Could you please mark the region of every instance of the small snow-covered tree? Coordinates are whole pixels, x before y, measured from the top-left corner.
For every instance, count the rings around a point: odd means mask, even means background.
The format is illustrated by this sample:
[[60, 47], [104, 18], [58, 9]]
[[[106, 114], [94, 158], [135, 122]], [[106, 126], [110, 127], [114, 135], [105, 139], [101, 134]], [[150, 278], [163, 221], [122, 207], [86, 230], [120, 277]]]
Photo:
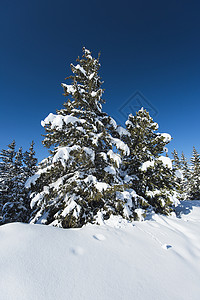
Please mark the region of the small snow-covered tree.
[[32, 141], [30, 146], [29, 150], [24, 153], [23, 155], [24, 169], [26, 177], [26, 180], [29, 177], [34, 175], [37, 169], [37, 158], [35, 156], [34, 145], [34, 141]]
[[191, 169], [190, 186], [190, 199], [192, 200], [196, 200], [200, 199], [200, 155], [197, 151], [195, 147], [193, 147], [193, 154], [191, 158]]
[[128, 153], [129, 149], [117, 136], [117, 127], [116, 123], [112, 118], [102, 111], [102, 104], [104, 101], [102, 98], [103, 91], [101, 87], [102, 82], [98, 74], [100, 65], [99, 58], [93, 58], [90, 51], [83, 47], [83, 57], [77, 59], [77, 65], [71, 64], [71, 68], [73, 75], [67, 78], [72, 80], [71, 84], [67, 84], [63, 83], [64, 95], [70, 97], [61, 110], [57, 110], [57, 114], [50, 113], [42, 123], [46, 131], [46, 135], [43, 142], [44, 146], [50, 149], [51, 156], [42, 161], [36, 174], [28, 180], [26, 186], [31, 188], [33, 192], [31, 196], [31, 205], [33, 209], [32, 223], [38, 222], [63, 227], [78, 227], [88, 222], [98, 222], [99, 218], [108, 218], [110, 214], [123, 213], [124, 200], [121, 196], [120, 191], [123, 191], [123, 184], [119, 172], [119, 166], [121, 162], [120, 152], [114, 151], [115, 148]]
[[3, 149], [0, 154], [1, 164], [1, 181], [0, 192], [1, 212], [1, 223], [5, 223], [7, 219], [6, 216], [5, 210], [7, 205], [12, 199], [13, 184], [14, 168], [14, 159], [16, 154], [15, 147], [16, 144], [14, 140], [12, 143], [8, 145], [8, 149], [6, 150]]
[[167, 214], [172, 210], [172, 206], [175, 200], [172, 198], [175, 196], [174, 189], [175, 188], [174, 181], [174, 173], [172, 169], [172, 164], [170, 158], [162, 155], [166, 150], [166, 145], [171, 141], [171, 136], [166, 133], [158, 133], [158, 124], [154, 122], [147, 111], [142, 108], [134, 116], [130, 114], [126, 123], [127, 130], [129, 134], [124, 141], [128, 144], [130, 151], [130, 155], [124, 158], [124, 167], [127, 173], [130, 185], [136, 192], [139, 195], [146, 199], [147, 201], [140, 204], [140, 206], [146, 209], [149, 205], [157, 212]]
[[4, 216], [3, 217], [4, 223], [17, 222], [25, 222], [26, 220], [26, 208], [24, 204], [24, 202], [26, 198], [26, 193], [24, 185], [25, 177], [23, 165], [23, 157], [22, 148], [18, 148], [20, 149], [16, 152], [16, 154], [13, 165], [13, 175], [11, 179], [11, 184], [12, 188], [10, 191], [10, 197], [9, 201], [6, 202], [4, 206], [3, 211]]
[[174, 169], [179, 170], [181, 169], [181, 163], [179, 158], [178, 153], [175, 148], [173, 152], [172, 151], [172, 155], [173, 157], [172, 162]]
[[190, 182], [191, 172], [190, 168], [188, 164], [188, 162], [183, 152], [182, 152], [180, 161], [181, 165], [182, 179], [180, 184], [180, 188], [182, 192], [181, 197], [182, 200], [186, 200], [189, 199], [190, 195]]
[[9, 145], [7, 150], [2, 150], [0, 154], [1, 163], [0, 164], [0, 201], [1, 205], [0, 206], [1, 210], [0, 215], [1, 215], [0, 220], [1, 224], [13, 222], [28, 222], [30, 215], [30, 205], [29, 201], [28, 192], [25, 188], [24, 185], [28, 175], [23, 163], [24, 159], [22, 149], [21, 147], [17, 152], [15, 149], [15, 141], [14, 141]]
[[5, 193], [6, 190], [4, 189], [6, 188], [5, 185], [5, 169], [4, 169], [5, 167], [3, 162], [0, 162], [0, 225], [3, 217], [2, 214], [3, 214], [2, 212], [4, 201], [3, 201]]
[[185, 197], [184, 195], [184, 191], [182, 189], [183, 174], [182, 169], [181, 161], [179, 157], [178, 153], [175, 148], [174, 151], [172, 153], [172, 157], [173, 157], [172, 161], [172, 165], [175, 175], [176, 188], [177, 190], [177, 195], [179, 199], [183, 199]]
[[[5, 166], [5, 173], [10, 174], [6, 181], [7, 188], [6, 193], [4, 199], [4, 204], [2, 210], [2, 224], [13, 222], [27, 222], [26, 216], [27, 210], [24, 204], [26, 197], [26, 192], [24, 186], [25, 179], [24, 176], [23, 162], [23, 158], [22, 147], [16, 153], [14, 148], [15, 144], [13, 143], [9, 146], [9, 151], [3, 151], [5, 155], [9, 152], [10, 155], [9, 164], [7, 163]], [[4, 162], [6, 157], [4, 156]]]
[[15, 149], [15, 141], [12, 142], [12, 143], [8, 145], [8, 149], [6, 150], [3, 149], [0, 153], [1, 165], [0, 163], [1, 177], [0, 193], [1, 213], [1, 222], [3, 219], [3, 211], [5, 203], [9, 202], [12, 196], [13, 181], [12, 180], [14, 172], [14, 158], [16, 154]]

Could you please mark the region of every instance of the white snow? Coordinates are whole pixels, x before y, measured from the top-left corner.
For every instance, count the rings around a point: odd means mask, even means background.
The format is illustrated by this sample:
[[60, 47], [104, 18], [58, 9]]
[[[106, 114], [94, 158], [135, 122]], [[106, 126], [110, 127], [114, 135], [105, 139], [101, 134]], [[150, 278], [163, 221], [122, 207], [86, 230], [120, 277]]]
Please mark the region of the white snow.
[[87, 122], [83, 119], [79, 119], [76, 117], [69, 115], [66, 116], [53, 114], [54, 113], [50, 113], [44, 120], [45, 121], [41, 121], [41, 124], [43, 127], [49, 124], [51, 124], [51, 128], [54, 129], [54, 128], [61, 129], [62, 129], [64, 124], [68, 125], [66, 124], [70, 123], [72, 124], [77, 123], [81, 123]]
[[77, 205], [77, 204], [73, 199], [70, 204], [63, 210], [62, 215], [64, 217], [68, 214], [69, 214], [70, 211], [74, 209]]
[[42, 200], [45, 194], [46, 193], [42, 192], [38, 194], [33, 198], [32, 199], [30, 205], [31, 209], [33, 209], [33, 208], [38, 201]]
[[76, 91], [76, 90], [73, 85], [68, 85], [64, 83], [60, 84], [62, 85], [62, 87], [66, 89], [68, 93], [73, 95]]
[[116, 175], [116, 171], [114, 167], [112, 166], [108, 166], [104, 168], [105, 171], [110, 174], [115, 175]]
[[164, 143], [165, 142], [167, 143], [171, 141], [171, 139], [172, 139], [170, 134], [166, 133], [162, 133], [161, 135], [164, 139]]
[[107, 153], [107, 157], [108, 155], [112, 161], [113, 160], [116, 164], [118, 168], [121, 163], [121, 158], [119, 154], [115, 153], [111, 150], [110, 149]]
[[146, 194], [147, 196], [152, 198], [156, 196], [156, 195], [160, 195], [162, 192], [163, 191], [157, 189], [153, 191], [146, 191]]
[[126, 136], [130, 136], [131, 135], [130, 132], [129, 132], [124, 128], [122, 126], [118, 126], [116, 130], [119, 134], [121, 136], [119, 137]]
[[109, 121], [111, 121], [109, 123], [116, 129], [117, 128], [117, 124], [115, 120], [114, 120], [111, 116]]
[[98, 92], [92, 91], [91, 94], [92, 97], [96, 97], [97, 93]]
[[132, 299], [143, 300], [199, 300], [200, 286], [200, 201], [185, 201], [178, 208], [181, 218], [152, 215], [145, 221], [131, 223], [121, 218], [114, 216], [101, 226], [93, 225], [86, 226], [81, 229], [62, 229], [41, 225], [30, 225], [17, 223], [0, 226], [0, 279], [0, 300], [53, 300], [58, 299], [63, 300], [67, 299], [74, 300], [82, 299], [93, 300], [128, 300]]
[[32, 176], [28, 178], [25, 184], [26, 189], [27, 188], [30, 188], [32, 182], [33, 186], [34, 185], [39, 177], [40, 177], [40, 173], [38, 172], [36, 173]]
[[95, 72], [94, 71], [91, 75], [90, 73], [89, 80], [90, 80], [95, 76]]
[[165, 167], [167, 167], [171, 169], [172, 169], [172, 162], [170, 158], [169, 157], [161, 156], [157, 159], [161, 160]]
[[[162, 161], [162, 162], [164, 166], [169, 168], [172, 169], [172, 162], [170, 158], [169, 157], [161, 156], [156, 159]], [[142, 172], [143, 171], [148, 171], [146, 170], [150, 167], [154, 167], [155, 161], [156, 160], [151, 160], [153, 161], [147, 161], [142, 164], [140, 168]]]
[[87, 147], [83, 147], [83, 149], [85, 152], [90, 158], [93, 163], [95, 158], [95, 153], [91, 148]]
[[85, 183], [90, 183], [94, 184], [94, 185], [98, 191], [102, 192], [104, 190], [108, 189], [110, 187], [107, 183], [103, 182], [98, 182], [96, 177], [92, 175], [88, 175], [84, 180]]
[[110, 187], [107, 183], [103, 182], [96, 182], [95, 187], [96, 187], [98, 191], [102, 192], [104, 190], [108, 189]]
[[53, 163], [56, 163], [57, 161], [61, 161], [62, 164], [64, 168], [66, 167], [66, 163], [67, 161], [70, 157], [70, 153], [71, 151], [75, 151], [76, 149], [76, 151], [80, 149], [80, 146], [74, 145], [75, 146], [67, 147], [61, 147], [57, 149], [57, 153], [54, 155], [53, 159]]
[[117, 147], [116, 148], [123, 151], [125, 155], [129, 155], [130, 154], [130, 150], [129, 148], [124, 142], [117, 138], [112, 138], [112, 140], [113, 144]]
[[143, 171], [144, 171], [148, 170], [146, 169], [150, 167], [154, 167], [155, 160], [154, 162], [154, 160], [152, 161], [147, 161], [142, 164], [140, 168], [142, 172]]
[[75, 69], [80, 70], [81, 73], [85, 76], [86, 76], [86, 72], [82, 66], [79, 65], [81, 64], [76, 64], [78, 65], [74, 66]]
[[175, 171], [175, 176], [180, 179], [183, 180], [183, 175], [182, 170], [179, 169]]

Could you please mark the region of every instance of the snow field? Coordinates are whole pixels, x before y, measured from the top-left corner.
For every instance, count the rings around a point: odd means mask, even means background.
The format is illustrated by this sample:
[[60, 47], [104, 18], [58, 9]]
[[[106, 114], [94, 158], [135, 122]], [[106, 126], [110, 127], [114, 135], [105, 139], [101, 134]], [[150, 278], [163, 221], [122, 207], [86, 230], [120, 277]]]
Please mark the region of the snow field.
[[195, 300], [199, 299], [200, 285], [200, 201], [185, 201], [176, 210], [182, 212], [180, 218], [157, 215], [149, 216], [147, 221], [130, 223], [120, 218], [114, 217], [105, 224], [100, 226], [94, 225], [87, 225], [80, 229], [60, 229], [42, 225], [30, 225], [17, 223], [0, 226], [0, 300], [44, 300], [63, 299], [77, 300], [81, 299], [92, 300], [124, 299], [153, 300], [161, 299], [168, 300]]

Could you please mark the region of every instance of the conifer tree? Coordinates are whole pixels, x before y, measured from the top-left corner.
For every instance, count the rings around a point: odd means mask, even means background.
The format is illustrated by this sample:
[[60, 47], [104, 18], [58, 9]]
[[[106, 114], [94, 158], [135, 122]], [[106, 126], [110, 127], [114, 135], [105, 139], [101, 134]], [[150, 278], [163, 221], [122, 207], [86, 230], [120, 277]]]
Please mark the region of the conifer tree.
[[174, 169], [179, 170], [181, 169], [181, 164], [178, 154], [178, 153], [174, 148], [174, 151], [172, 153], [173, 158], [172, 161]]
[[174, 189], [174, 172], [173, 172], [170, 158], [162, 155], [165, 150], [166, 152], [166, 145], [171, 141], [171, 135], [164, 133], [162, 134], [158, 132], [158, 124], [154, 122], [147, 111], [142, 108], [142, 109], [137, 112], [134, 117], [131, 113], [126, 123], [127, 130], [130, 134], [123, 140], [128, 144], [130, 151], [130, 155], [124, 158], [124, 167], [129, 177], [130, 186], [136, 191], [136, 193], [146, 199], [147, 203], [139, 204], [146, 209], [149, 205], [157, 212], [167, 214], [172, 210], [172, 204], [177, 201], [172, 198], [175, 196]]
[[6, 203], [10, 202], [12, 198], [13, 183], [14, 169], [14, 159], [16, 154], [15, 149], [15, 141], [12, 142], [12, 143], [8, 145], [8, 149], [6, 150], [3, 149], [0, 154], [1, 163], [0, 168], [1, 166], [1, 181], [0, 192], [1, 214], [0, 212], [1, 218], [0, 218], [1, 223], [5, 222], [5, 215], [4, 211]]
[[4, 202], [8, 199], [9, 195], [9, 192], [8, 192], [10, 188], [9, 185], [11, 177], [12, 179], [13, 174], [14, 158], [16, 153], [15, 150], [15, 141], [12, 142], [12, 143], [8, 145], [8, 149], [6, 150], [3, 149], [0, 153], [1, 165], [0, 163], [1, 177], [1, 199], [5, 199], [4, 200], [0, 200]]
[[3, 216], [2, 217], [3, 202], [5, 190], [5, 186], [4, 185], [5, 181], [5, 177], [4, 166], [3, 162], [0, 162], [0, 224], [1, 224]]
[[[24, 185], [27, 178], [30, 174], [33, 175], [34, 169], [34, 165], [36, 162], [34, 159], [33, 143], [31, 144], [30, 153], [30, 159], [27, 158], [29, 152], [26, 152], [25, 159], [26, 165], [26, 169], [23, 163], [24, 157], [21, 147], [16, 153], [15, 146], [15, 141], [8, 145], [8, 150], [2, 150], [0, 158], [1, 158], [0, 169], [0, 210], [1, 208], [0, 216], [0, 220], [1, 224], [13, 222], [27, 222], [30, 218], [30, 206], [28, 194], [28, 190], [26, 190]], [[32, 163], [29, 161], [32, 160]]]
[[191, 160], [191, 171], [190, 188], [190, 199], [193, 200], [199, 200], [200, 198], [200, 155], [197, 151], [195, 147], [193, 147], [193, 154]]
[[[25, 177], [23, 165], [23, 157], [22, 148], [20, 148], [16, 153], [13, 148], [13, 154], [15, 154], [15, 157], [12, 157], [12, 165], [10, 166], [10, 170], [9, 174], [10, 176], [6, 181], [8, 188], [6, 192], [6, 196], [4, 198], [4, 203], [2, 211], [2, 222], [3, 224], [13, 222], [26, 222], [27, 214], [27, 209], [25, 206], [26, 193], [24, 185]], [[6, 174], [9, 171], [7, 170]], [[5, 167], [8, 168], [8, 166]]]
[[181, 198], [182, 200], [186, 200], [189, 199], [190, 195], [190, 182], [191, 172], [189, 167], [188, 162], [183, 152], [182, 152], [180, 161], [181, 165], [182, 175], [183, 175], [182, 180], [180, 186], [182, 193]]
[[177, 192], [178, 193], [177, 195], [179, 199], [183, 199], [185, 197], [184, 195], [184, 191], [182, 189], [183, 185], [182, 187], [183, 176], [181, 162], [178, 155], [178, 153], [174, 148], [174, 151], [172, 153], [173, 158], [172, 160], [172, 164], [175, 175], [175, 179]]
[[63, 227], [78, 227], [88, 222], [98, 222], [99, 218], [108, 218], [110, 214], [123, 213], [124, 198], [123, 201], [120, 193], [124, 188], [119, 172], [119, 166], [121, 162], [120, 153], [114, 152], [114, 147], [128, 153], [129, 149], [122, 141], [116, 137], [116, 130], [117, 126], [114, 120], [102, 111], [102, 105], [105, 101], [102, 98], [103, 91], [101, 87], [102, 82], [98, 74], [100, 65], [99, 58], [93, 58], [90, 51], [83, 47], [83, 57], [77, 59], [77, 65], [71, 64], [72, 76], [66, 78], [72, 80], [71, 84], [62, 84], [65, 96], [69, 97], [62, 110], [57, 110], [57, 114], [49, 114], [42, 124], [46, 131], [46, 133], [43, 143], [45, 147], [50, 148], [50, 157], [42, 161], [36, 174], [28, 180], [26, 186], [31, 188], [33, 192], [31, 204], [33, 211], [32, 223], [38, 222]]
[[34, 141], [32, 141], [30, 146], [29, 150], [24, 153], [23, 157], [23, 161], [25, 165], [24, 168], [26, 176], [26, 179], [34, 175], [37, 169], [37, 158], [35, 156], [34, 145]]

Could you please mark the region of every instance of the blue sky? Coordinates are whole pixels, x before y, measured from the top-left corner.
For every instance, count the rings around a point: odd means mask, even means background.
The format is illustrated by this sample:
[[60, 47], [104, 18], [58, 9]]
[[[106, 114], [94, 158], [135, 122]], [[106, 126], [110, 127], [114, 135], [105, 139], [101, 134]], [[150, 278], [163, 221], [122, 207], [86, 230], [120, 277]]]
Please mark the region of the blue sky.
[[[13, 139], [26, 150], [34, 138], [36, 153], [40, 160], [49, 154], [41, 143], [44, 131], [39, 122], [49, 114], [61, 108], [65, 100], [60, 82], [64, 82], [64, 78], [71, 74], [69, 65], [81, 54], [82, 45], [91, 50], [94, 56], [101, 50], [101, 75], [104, 82], [106, 104], [102, 108], [122, 125], [126, 118], [120, 113], [120, 109], [135, 92], [139, 91], [157, 113], [154, 120], [158, 122], [160, 132], [168, 132], [174, 137], [169, 147], [170, 152], [175, 147], [179, 152], [184, 151], [187, 157], [191, 155], [193, 144], [200, 153], [200, 136], [199, 132], [200, 124], [199, 112], [200, 108], [200, 57], [200, 20], [199, 16], [200, 6], [200, 1], [146, 1], [73, 1], [43, 1], [16, 1], [10, 0], [1, 3], [0, 20], [1, 36], [0, 61], [0, 149], [5, 148]], [[131, 109], [134, 114], [134, 104]]]

